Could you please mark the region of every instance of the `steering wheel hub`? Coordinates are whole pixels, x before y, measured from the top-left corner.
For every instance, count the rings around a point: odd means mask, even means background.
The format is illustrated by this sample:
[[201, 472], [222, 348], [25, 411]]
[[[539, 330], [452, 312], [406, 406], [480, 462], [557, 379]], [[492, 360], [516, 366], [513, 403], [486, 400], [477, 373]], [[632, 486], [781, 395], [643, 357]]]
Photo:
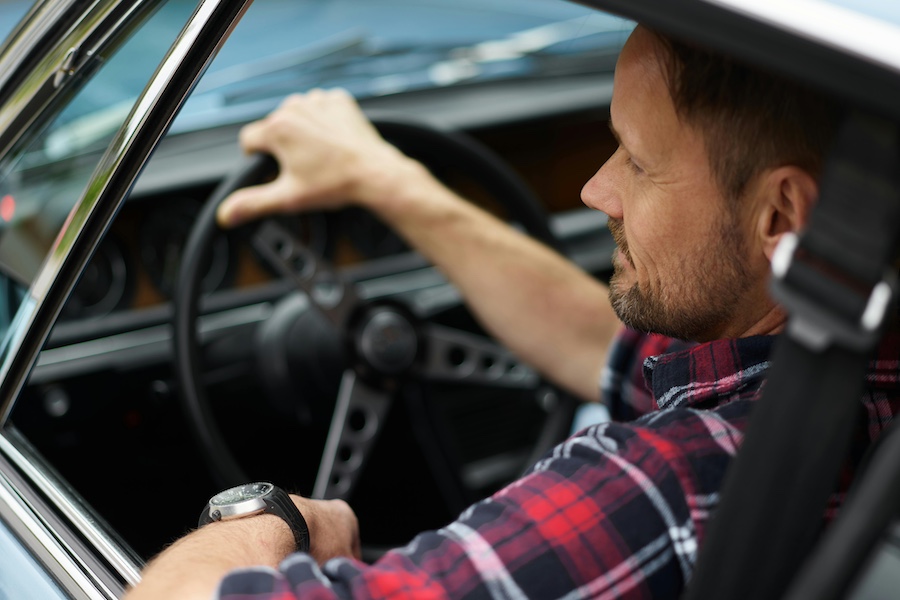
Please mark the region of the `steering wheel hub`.
[[405, 371], [413, 365], [420, 347], [418, 335], [415, 328], [408, 318], [395, 309], [387, 307], [377, 307], [366, 314], [357, 330], [356, 347], [359, 356], [378, 372], [390, 375], [395, 375]]

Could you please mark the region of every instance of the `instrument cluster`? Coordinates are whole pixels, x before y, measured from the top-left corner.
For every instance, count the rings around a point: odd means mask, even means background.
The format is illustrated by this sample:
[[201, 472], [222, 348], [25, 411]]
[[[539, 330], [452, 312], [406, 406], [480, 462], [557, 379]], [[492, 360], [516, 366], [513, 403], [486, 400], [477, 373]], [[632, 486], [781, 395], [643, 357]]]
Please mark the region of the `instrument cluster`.
[[[98, 319], [116, 312], [153, 307], [171, 301], [175, 293], [182, 256], [193, 223], [203, 204], [203, 193], [180, 192], [157, 197], [134, 199], [127, 202], [93, 257], [62, 312], [64, 320]], [[409, 251], [404, 242], [370, 214], [360, 209], [346, 209], [333, 213], [279, 218], [318, 255], [326, 258], [341, 267]], [[253, 250], [249, 240], [254, 224], [231, 231], [221, 231], [215, 238], [208, 258], [202, 285], [205, 294], [231, 289], [247, 288], [272, 280], [276, 275]]]

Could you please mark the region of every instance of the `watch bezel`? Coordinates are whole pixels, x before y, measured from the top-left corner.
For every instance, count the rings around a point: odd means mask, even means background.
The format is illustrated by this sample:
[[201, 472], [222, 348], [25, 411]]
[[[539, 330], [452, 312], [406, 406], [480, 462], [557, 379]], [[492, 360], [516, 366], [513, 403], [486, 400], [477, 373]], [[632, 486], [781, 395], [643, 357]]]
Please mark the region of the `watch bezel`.
[[[267, 507], [266, 499], [270, 497], [276, 489], [274, 485], [268, 482], [254, 482], [239, 485], [222, 491], [210, 498], [208, 505], [210, 517], [214, 520], [223, 520], [251, 515], [263, 512]], [[218, 499], [234, 493], [235, 490], [257, 487], [261, 485], [264, 489], [251, 497], [235, 502], [224, 502]]]

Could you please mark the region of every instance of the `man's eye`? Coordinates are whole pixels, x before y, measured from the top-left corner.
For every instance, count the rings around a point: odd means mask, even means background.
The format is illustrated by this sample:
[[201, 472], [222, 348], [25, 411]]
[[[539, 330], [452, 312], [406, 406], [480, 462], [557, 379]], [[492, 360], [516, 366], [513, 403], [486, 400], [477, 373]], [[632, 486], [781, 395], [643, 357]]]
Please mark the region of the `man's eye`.
[[633, 173], [637, 174], [641, 174], [644, 172], [642, 168], [635, 163], [629, 155], [626, 159], [626, 163], [629, 168]]

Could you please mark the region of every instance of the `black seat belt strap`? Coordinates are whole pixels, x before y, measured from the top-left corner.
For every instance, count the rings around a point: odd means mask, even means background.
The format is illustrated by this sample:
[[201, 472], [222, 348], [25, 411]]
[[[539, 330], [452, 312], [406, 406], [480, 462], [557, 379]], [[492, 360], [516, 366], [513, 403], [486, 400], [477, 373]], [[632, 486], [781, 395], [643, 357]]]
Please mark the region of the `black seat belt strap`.
[[896, 252], [900, 211], [900, 169], [896, 126], [876, 118], [854, 113], [843, 125], [822, 177], [822, 194], [802, 237], [786, 234], [773, 260], [773, 294], [791, 314], [785, 331], [775, 346], [769, 376], [746, 431], [745, 440], [726, 478], [720, 503], [701, 548], [697, 567], [687, 592], [688, 599], [773, 599], [781, 597], [815, 542], [830, 494], [834, 489], [851, 439], [869, 358], [876, 345], [896, 286], [891, 265]]

